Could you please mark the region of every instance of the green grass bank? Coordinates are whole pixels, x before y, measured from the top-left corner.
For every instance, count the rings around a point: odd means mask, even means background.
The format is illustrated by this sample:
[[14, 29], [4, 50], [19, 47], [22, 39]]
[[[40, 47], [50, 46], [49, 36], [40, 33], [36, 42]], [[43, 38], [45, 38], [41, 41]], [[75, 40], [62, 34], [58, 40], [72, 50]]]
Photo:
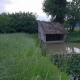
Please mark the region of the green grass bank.
[[13, 34], [0, 34], [0, 80], [69, 80], [66, 74], [62, 72], [60, 72], [60, 71], [57, 67], [52, 64], [50, 60], [46, 57], [42, 56], [42, 52], [39, 46], [40, 45], [36, 45], [37, 41], [37, 35], [31, 35], [23, 33], [15, 33]]
[[66, 40], [69, 41], [74, 41], [78, 42], [79, 41], [80, 43], [80, 31], [75, 31], [73, 32], [69, 32]]

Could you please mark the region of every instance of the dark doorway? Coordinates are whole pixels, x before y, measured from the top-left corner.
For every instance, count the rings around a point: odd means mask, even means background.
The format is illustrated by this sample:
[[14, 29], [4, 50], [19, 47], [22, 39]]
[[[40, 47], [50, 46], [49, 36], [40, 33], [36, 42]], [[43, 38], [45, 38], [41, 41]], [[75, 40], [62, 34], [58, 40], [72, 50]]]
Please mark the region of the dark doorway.
[[64, 36], [64, 34], [46, 34], [46, 41], [56, 41], [63, 40]]

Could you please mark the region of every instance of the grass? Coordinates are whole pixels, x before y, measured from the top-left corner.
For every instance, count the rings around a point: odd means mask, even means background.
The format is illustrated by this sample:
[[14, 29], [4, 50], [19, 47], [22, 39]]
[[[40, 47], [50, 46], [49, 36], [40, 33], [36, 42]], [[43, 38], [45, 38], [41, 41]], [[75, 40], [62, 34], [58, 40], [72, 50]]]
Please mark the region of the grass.
[[42, 56], [42, 52], [39, 46], [40, 45], [36, 45], [37, 39], [37, 35], [31, 35], [23, 33], [17, 33], [13, 34], [0, 34], [0, 80], [68, 80], [68, 78], [66, 74], [62, 72], [60, 72], [60, 71], [57, 67], [52, 64], [50, 60], [46, 57]]
[[74, 41], [80, 41], [80, 31], [76, 31], [74, 32], [69, 32], [67, 39], [67, 40]]

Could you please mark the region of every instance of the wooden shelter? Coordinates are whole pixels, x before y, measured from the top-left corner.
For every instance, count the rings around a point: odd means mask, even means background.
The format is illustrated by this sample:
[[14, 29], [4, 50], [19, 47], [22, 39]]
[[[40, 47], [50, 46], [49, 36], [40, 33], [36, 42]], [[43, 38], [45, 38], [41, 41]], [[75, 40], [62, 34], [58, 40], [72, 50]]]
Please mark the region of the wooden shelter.
[[62, 25], [58, 22], [48, 22], [42, 21], [38, 21], [38, 35], [40, 39], [44, 42], [64, 42], [66, 38], [67, 34], [68, 33]]

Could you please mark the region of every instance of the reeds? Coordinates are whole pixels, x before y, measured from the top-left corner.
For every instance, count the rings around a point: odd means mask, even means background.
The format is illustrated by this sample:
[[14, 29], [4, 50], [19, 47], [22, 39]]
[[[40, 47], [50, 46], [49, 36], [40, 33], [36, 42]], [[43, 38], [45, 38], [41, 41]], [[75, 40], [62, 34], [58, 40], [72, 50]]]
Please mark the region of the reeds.
[[0, 34], [0, 80], [68, 80], [68, 78], [66, 74], [61, 72], [60, 71], [57, 67], [52, 64], [50, 60], [47, 59], [49, 58], [42, 56], [42, 52], [39, 46], [40, 45], [36, 45], [37, 37], [36, 35], [31, 35], [23, 33], [16, 33], [14, 34]]

